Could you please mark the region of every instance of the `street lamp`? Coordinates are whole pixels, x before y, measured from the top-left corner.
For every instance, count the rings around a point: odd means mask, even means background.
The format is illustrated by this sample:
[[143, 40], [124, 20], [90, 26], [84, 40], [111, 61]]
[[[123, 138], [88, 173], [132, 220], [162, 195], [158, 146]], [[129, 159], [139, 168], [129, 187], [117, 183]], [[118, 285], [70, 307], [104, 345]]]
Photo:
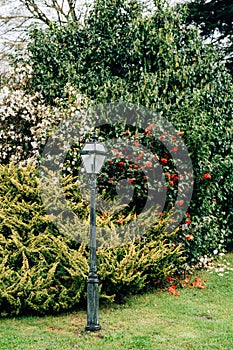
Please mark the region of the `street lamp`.
[[87, 322], [86, 331], [97, 331], [101, 329], [99, 323], [99, 319], [98, 315], [99, 311], [99, 299], [98, 288], [99, 282], [97, 274], [96, 261], [96, 176], [100, 171], [104, 163], [106, 155], [106, 151], [104, 145], [96, 141], [99, 139], [96, 135], [92, 135], [92, 142], [86, 143], [84, 147], [80, 152], [83, 164], [87, 174], [91, 174], [90, 181], [90, 188], [91, 192], [90, 197], [90, 268], [87, 283]]

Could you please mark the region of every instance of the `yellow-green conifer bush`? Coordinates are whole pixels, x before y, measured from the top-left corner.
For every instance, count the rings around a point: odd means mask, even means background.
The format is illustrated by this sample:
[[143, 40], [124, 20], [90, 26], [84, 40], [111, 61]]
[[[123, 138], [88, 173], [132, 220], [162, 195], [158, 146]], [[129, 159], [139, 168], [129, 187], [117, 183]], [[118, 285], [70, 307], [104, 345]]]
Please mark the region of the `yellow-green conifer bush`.
[[[1, 316], [25, 314], [37, 314], [56, 313], [77, 309], [83, 303], [86, 293], [86, 280], [89, 269], [88, 262], [89, 251], [88, 246], [76, 241], [65, 230], [59, 230], [52, 221], [52, 219], [47, 213], [40, 197], [40, 183], [34, 165], [29, 164], [20, 168], [12, 163], [0, 167], [0, 304]], [[120, 246], [110, 247], [101, 246], [98, 250], [98, 267], [101, 286], [101, 296], [116, 300], [131, 293], [141, 292], [149, 286], [153, 286], [156, 281], [161, 280], [179, 268], [183, 259], [181, 245], [174, 246], [171, 242], [173, 234], [166, 234], [165, 226], [159, 224], [150, 230], [150, 234], [146, 234], [147, 228], [145, 224], [143, 237], [126, 242]], [[77, 204], [73, 204], [72, 208], [76, 214], [81, 225], [89, 227], [88, 217], [89, 209], [86, 203], [82, 203], [78, 197], [72, 176], [62, 179], [68, 202], [71, 195], [76, 196]], [[108, 222], [101, 222], [102, 227], [111, 231], [107, 226]], [[83, 208], [80, 212], [80, 202]]]
[[35, 174], [35, 168], [31, 165], [19, 169], [10, 163], [9, 166], [0, 166], [0, 180], [1, 184], [0, 197], [1, 202], [0, 209], [0, 306], [2, 316], [33, 312], [40, 314], [47, 312], [59, 312], [70, 309], [78, 305], [85, 289], [85, 281], [88, 268], [88, 262], [82, 245], [76, 245], [65, 236], [60, 234], [47, 215], [40, 198], [39, 182]]

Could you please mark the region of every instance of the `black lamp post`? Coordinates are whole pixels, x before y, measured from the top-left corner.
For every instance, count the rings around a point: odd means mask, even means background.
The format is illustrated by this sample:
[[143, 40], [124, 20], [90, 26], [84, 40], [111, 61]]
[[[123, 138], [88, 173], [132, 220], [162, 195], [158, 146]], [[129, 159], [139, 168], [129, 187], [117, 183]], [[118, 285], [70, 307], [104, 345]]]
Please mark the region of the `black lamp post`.
[[99, 322], [99, 297], [98, 288], [99, 282], [97, 274], [96, 261], [96, 176], [100, 171], [104, 163], [106, 155], [106, 151], [104, 145], [96, 141], [99, 139], [96, 135], [92, 135], [92, 142], [86, 143], [84, 147], [80, 152], [83, 164], [87, 173], [91, 175], [90, 180], [90, 188], [91, 192], [90, 199], [90, 268], [87, 283], [87, 322], [86, 331], [97, 331], [101, 329]]

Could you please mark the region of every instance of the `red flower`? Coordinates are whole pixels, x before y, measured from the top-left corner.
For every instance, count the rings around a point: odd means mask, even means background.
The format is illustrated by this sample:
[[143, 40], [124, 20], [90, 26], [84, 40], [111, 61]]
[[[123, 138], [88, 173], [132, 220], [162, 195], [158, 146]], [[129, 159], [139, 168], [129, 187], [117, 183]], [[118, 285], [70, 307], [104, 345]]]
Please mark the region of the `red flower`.
[[173, 181], [177, 181], [178, 179], [178, 175], [174, 174], [173, 174], [170, 176]]
[[138, 164], [134, 164], [134, 169], [138, 169], [139, 167], [139, 165]]
[[176, 146], [172, 148], [173, 153], [174, 152], [177, 152], [178, 151], [178, 147]]
[[168, 159], [164, 158], [161, 158], [161, 162], [165, 164], [167, 164], [168, 163]]
[[181, 295], [180, 294], [180, 293], [176, 291], [176, 286], [175, 285], [171, 285], [168, 289], [168, 293], [169, 292], [174, 295], [177, 296]]
[[146, 167], [149, 168], [153, 167], [152, 166], [152, 162], [151, 161], [147, 161], [146, 163]]
[[147, 135], [151, 135], [152, 132], [150, 130], [146, 129], [145, 130], [145, 134]]
[[179, 200], [177, 203], [178, 206], [182, 206], [184, 202], [184, 200]]
[[170, 276], [167, 276], [166, 279], [166, 281], [170, 282], [174, 280], [175, 279]]
[[205, 173], [203, 176], [204, 179], [210, 179], [211, 177], [212, 176], [208, 173]]
[[113, 165], [113, 162], [111, 161], [109, 161], [109, 165]]
[[132, 178], [128, 180], [129, 183], [133, 183], [134, 181], [134, 179]]
[[191, 283], [191, 287], [192, 286], [196, 287], [200, 289], [205, 289], [206, 287], [205, 282], [200, 279], [201, 278], [196, 278], [195, 282]]
[[118, 163], [120, 167], [123, 167], [124, 166], [124, 162], [121, 161]]

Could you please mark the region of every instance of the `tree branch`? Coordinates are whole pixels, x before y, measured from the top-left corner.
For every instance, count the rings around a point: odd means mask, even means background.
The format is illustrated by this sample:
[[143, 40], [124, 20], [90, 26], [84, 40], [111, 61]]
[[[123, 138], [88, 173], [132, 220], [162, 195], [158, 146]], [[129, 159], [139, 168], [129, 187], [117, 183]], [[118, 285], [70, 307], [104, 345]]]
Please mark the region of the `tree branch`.
[[73, 21], [78, 21], [77, 16], [75, 11], [75, 7], [76, 1], [72, 0], [66, 0], [68, 1], [69, 9], [69, 14], [70, 14]]
[[33, 14], [34, 18], [41, 20], [43, 22], [49, 26], [52, 22], [45, 14], [45, 13], [41, 11], [41, 10], [35, 2], [36, 1], [30, 0], [20, 0], [21, 3], [25, 5], [29, 12]]

